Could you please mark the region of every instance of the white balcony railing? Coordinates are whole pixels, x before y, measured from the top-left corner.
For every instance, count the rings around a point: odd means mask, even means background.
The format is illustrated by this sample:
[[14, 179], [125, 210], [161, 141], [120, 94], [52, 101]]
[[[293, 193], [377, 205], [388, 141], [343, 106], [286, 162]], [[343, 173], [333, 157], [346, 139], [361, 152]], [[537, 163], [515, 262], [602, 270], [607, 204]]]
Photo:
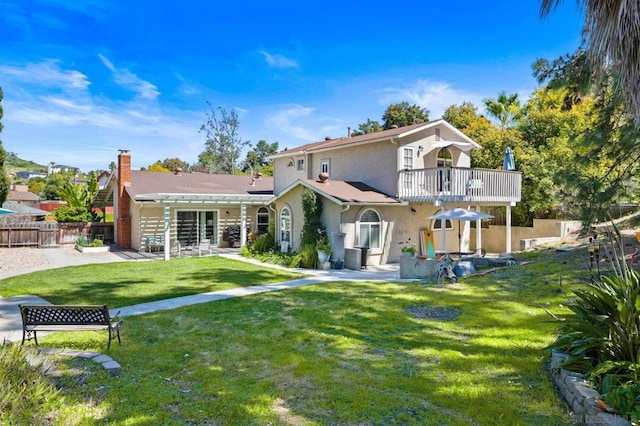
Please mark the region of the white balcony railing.
[[499, 203], [512, 202], [519, 202], [521, 198], [521, 187], [522, 177], [521, 172], [471, 168], [444, 167], [440, 168], [405, 170], [399, 171], [398, 188], [399, 198], [405, 201], [424, 202], [442, 201], [447, 202], [495, 202]]

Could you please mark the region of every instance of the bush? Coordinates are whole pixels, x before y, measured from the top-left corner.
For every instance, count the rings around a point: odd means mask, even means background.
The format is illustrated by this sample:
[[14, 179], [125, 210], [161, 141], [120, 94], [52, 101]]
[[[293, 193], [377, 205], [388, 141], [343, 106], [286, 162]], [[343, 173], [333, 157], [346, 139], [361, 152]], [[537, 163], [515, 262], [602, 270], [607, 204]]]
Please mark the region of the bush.
[[53, 213], [54, 216], [58, 222], [67, 223], [65, 222], [76, 223], [83, 223], [95, 221], [97, 219], [97, 215], [94, 213], [81, 208], [76, 208], [69, 206], [63, 206], [56, 209]]
[[47, 379], [44, 373], [47, 366], [42, 360], [38, 361], [34, 355], [25, 348], [17, 345], [0, 344], [0, 416], [3, 420], [3, 424], [51, 424], [51, 419], [47, 414], [49, 403], [56, 399], [58, 394], [56, 389]]
[[296, 255], [298, 259], [298, 267], [313, 269], [317, 267], [317, 263], [318, 259], [317, 250], [315, 244], [307, 244], [303, 245]]
[[275, 248], [275, 239], [274, 235], [270, 232], [262, 235], [258, 237], [255, 241], [248, 249], [253, 253], [265, 253], [271, 251]]
[[[563, 368], [584, 373], [602, 394], [606, 402], [619, 409], [622, 415], [638, 415], [636, 407], [640, 401], [640, 388], [636, 385], [640, 368], [640, 273], [629, 268], [624, 259], [624, 254], [618, 238], [610, 236], [612, 250], [607, 255], [614, 269], [613, 276], [604, 276], [599, 280], [585, 284], [584, 289], [574, 290], [575, 298], [568, 300], [568, 307], [571, 313], [561, 318], [554, 317], [562, 321], [558, 327], [559, 337], [550, 347], [570, 355], [563, 364]], [[629, 407], [628, 400], [633, 402]]]

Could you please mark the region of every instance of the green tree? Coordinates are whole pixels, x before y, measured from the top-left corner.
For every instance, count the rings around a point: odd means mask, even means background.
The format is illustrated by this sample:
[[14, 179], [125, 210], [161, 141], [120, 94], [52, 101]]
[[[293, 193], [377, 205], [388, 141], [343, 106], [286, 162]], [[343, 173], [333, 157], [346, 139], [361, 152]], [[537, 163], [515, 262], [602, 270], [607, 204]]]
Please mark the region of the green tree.
[[429, 112], [426, 108], [422, 108], [417, 105], [411, 105], [405, 101], [400, 103], [389, 105], [382, 117], [384, 129], [391, 129], [394, 125], [399, 127], [426, 122], [429, 121]]
[[29, 192], [31, 192], [35, 194], [42, 194], [43, 191], [45, 186], [46, 180], [45, 178], [39, 177], [33, 177], [35, 178], [31, 178], [28, 182], [28, 188]]
[[353, 136], [357, 136], [365, 134], [369, 134], [385, 130], [379, 122], [375, 120], [367, 119], [366, 123], [363, 123], [358, 126], [358, 130], [353, 130], [351, 134]]
[[174, 158], [165, 158], [162, 162], [158, 161], [156, 163], [160, 165], [165, 169], [173, 173], [180, 169], [184, 172], [188, 172], [190, 169], [190, 164], [176, 157]]
[[[578, 1], [584, 11], [585, 18], [583, 32], [589, 52], [589, 60], [591, 68], [599, 79], [613, 74], [616, 81], [613, 90], [622, 95], [624, 110], [630, 114], [637, 128], [640, 127], [640, 93], [638, 89], [640, 85], [640, 56], [637, 51], [640, 44], [640, 32], [638, 28], [638, 17], [640, 13], [640, 7], [637, 1], [582, 0]], [[542, 17], [549, 15], [562, 0], [541, 0], [540, 13]]]
[[149, 166], [146, 170], [152, 172], [158, 172], [169, 173], [171, 172], [168, 168], [164, 167], [162, 163], [160, 161], [156, 161], [155, 163]]
[[278, 142], [268, 143], [264, 140], [259, 140], [255, 147], [247, 152], [246, 158], [243, 164], [243, 173], [249, 171], [254, 173], [256, 172], [260, 172], [267, 176], [264, 168], [272, 163], [268, 157], [278, 152]]
[[520, 108], [519, 95], [515, 93], [508, 95], [504, 91], [499, 93], [497, 99], [488, 98], [483, 100], [488, 114], [497, 120], [503, 130], [510, 126], [513, 126], [519, 114]]
[[[10, 190], [10, 184], [8, 176], [5, 170], [4, 164], [6, 160], [7, 156], [5, 149], [2, 145], [2, 141], [0, 139], [0, 205], [5, 202]], [[3, 126], [1, 122], [3, 115], [3, 108], [2, 104], [3, 96], [2, 88], [0, 86], [0, 133], [2, 132]]]
[[242, 140], [239, 134], [239, 123], [237, 113], [233, 109], [229, 112], [221, 107], [214, 109], [212, 105], [208, 103], [209, 109], [206, 113], [207, 119], [200, 129], [200, 133], [204, 133], [206, 137], [205, 147], [205, 151], [199, 155], [199, 163], [212, 173], [233, 174], [235, 170], [242, 148], [250, 144], [250, 142]]
[[[70, 207], [87, 212], [91, 212], [91, 204], [98, 191], [97, 177], [94, 171], [90, 173], [88, 182], [85, 184], [79, 184], [75, 182], [75, 178], [70, 172], [66, 172], [61, 184], [56, 191], [59, 198], [67, 203]], [[57, 173], [62, 174], [63, 172]]]
[[569, 98], [565, 97], [565, 102], [572, 110], [586, 103], [590, 108], [587, 120], [581, 132], [577, 132], [572, 141], [572, 160], [559, 172], [568, 185], [565, 194], [565, 201], [571, 209], [578, 211], [583, 224], [587, 226], [599, 220], [606, 219], [613, 206], [622, 201], [633, 201], [637, 196], [636, 176], [640, 173], [639, 165], [640, 155], [640, 137], [633, 121], [629, 120], [622, 93], [616, 89], [617, 81], [612, 69], [609, 69], [610, 74], [601, 74], [598, 80], [585, 78], [589, 73], [590, 64], [583, 51], [579, 50], [574, 54], [551, 61], [538, 61], [536, 69], [536, 77], [541, 81], [547, 82], [550, 87], [566, 88]]

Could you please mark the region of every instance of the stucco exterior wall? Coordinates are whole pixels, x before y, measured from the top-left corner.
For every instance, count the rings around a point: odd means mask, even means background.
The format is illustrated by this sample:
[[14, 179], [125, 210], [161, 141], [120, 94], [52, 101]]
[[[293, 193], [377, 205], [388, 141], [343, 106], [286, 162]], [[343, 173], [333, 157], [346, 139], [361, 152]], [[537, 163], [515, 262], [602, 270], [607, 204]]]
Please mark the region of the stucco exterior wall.
[[384, 142], [377, 144], [368, 144], [322, 153], [315, 154], [311, 157], [312, 171], [312, 178], [316, 178], [319, 173], [321, 161], [329, 158], [331, 162], [331, 180], [357, 181], [363, 182], [385, 193], [392, 195], [397, 193], [397, 145], [390, 142]]
[[[512, 251], [520, 251], [520, 241], [523, 240], [537, 238], [565, 238], [571, 233], [581, 229], [581, 225], [579, 221], [563, 221], [547, 219], [534, 219], [534, 227], [523, 227], [511, 226], [511, 243]], [[482, 247], [490, 253], [502, 253], [506, 251], [506, 226], [493, 225], [482, 230]], [[471, 233], [471, 242], [475, 247], [475, 228]]]
[[[305, 155], [299, 154], [280, 158], [274, 159], [274, 172], [276, 169], [278, 173], [274, 173], [274, 195], [277, 195], [298, 179], [305, 179], [311, 176], [312, 171], [309, 168], [310, 166]], [[304, 170], [300, 171], [297, 170], [297, 161], [304, 158], [305, 162]], [[292, 163], [292, 167], [288, 165]]]
[[276, 241], [280, 244], [281, 227], [280, 218], [280, 214], [284, 206], [290, 207], [291, 215], [291, 251], [294, 252], [299, 250], [300, 246], [300, 237], [304, 220], [304, 213], [302, 207], [302, 192], [305, 187], [298, 185], [278, 199], [276, 205]]

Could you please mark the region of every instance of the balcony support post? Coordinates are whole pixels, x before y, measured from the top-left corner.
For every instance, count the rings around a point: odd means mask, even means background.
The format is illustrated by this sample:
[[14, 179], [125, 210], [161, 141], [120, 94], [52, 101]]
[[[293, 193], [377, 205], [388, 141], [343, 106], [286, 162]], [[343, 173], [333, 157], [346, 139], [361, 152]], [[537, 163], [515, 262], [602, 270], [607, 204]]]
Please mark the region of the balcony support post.
[[[476, 222], [476, 250], [482, 248], [481, 233], [481, 221], [479, 218]], [[481, 210], [480, 206], [476, 206], [476, 210], [477, 212], [481, 212]]]
[[511, 245], [511, 205], [508, 204], [506, 207], [506, 252], [510, 254], [512, 250]]

